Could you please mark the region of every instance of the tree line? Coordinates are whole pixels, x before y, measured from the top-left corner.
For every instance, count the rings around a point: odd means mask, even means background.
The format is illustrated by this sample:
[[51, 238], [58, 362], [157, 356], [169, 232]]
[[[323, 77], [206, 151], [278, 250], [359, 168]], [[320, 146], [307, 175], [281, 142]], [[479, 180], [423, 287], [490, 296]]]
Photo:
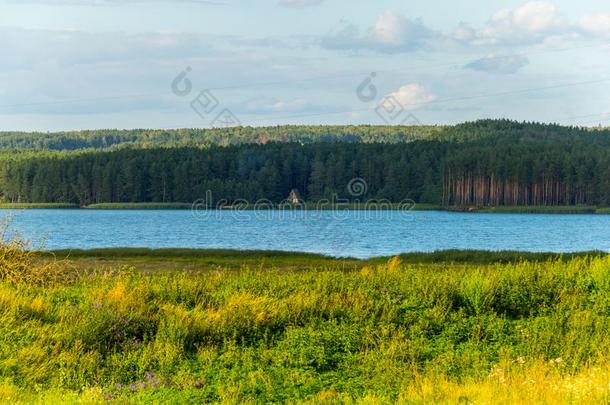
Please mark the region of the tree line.
[[41, 132], [0, 132], [0, 149], [57, 150], [101, 149], [115, 149], [125, 147], [151, 148], [158, 147], [185, 147], [189, 146], [206, 147], [213, 145], [225, 146], [243, 144], [265, 144], [269, 142], [322, 143], [342, 142], [347, 143], [372, 143], [379, 142], [402, 143], [432, 137], [441, 132], [443, 127], [435, 126], [307, 126], [285, 125], [270, 127], [240, 127], [207, 129], [193, 128], [161, 130], [157, 129], [142, 129], [120, 130], [113, 129], [57, 132], [53, 133]]
[[[610, 205], [610, 134], [605, 131], [506, 121], [483, 121], [452, 127], [452, 131], [406, 142], [315, 142], [311, 143], [275, 141], [219, 146], [134, 147], [113, 149], [61, 151], [43, 150], [20, 150], [0, 152], [0, 199], [6, 202], [38, 202], [87, 204], [113, 202], [191, 202], [204, 197], [209, 189], [215, 201], [255, 200], [266, 199], [276, 202], [284, 200], [292, 189], [297, 189], [304, 200], [311, 201], [335, 197], [345, 199], [382, 199], [398, 202], [408, 198], [420, 203], [487, 206], [516, 205]], [[363, 178], [367, 185], [367, 194], [355, 196], [349, 193], [347, 186], [353, 178]]]

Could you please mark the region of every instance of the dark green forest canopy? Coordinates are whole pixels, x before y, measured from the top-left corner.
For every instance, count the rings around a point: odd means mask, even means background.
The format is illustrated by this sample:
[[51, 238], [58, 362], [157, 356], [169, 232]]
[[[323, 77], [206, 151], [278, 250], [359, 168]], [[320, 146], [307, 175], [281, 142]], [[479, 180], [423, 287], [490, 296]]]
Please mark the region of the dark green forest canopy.
[[292, 142], [305, 144], [342, 142], [349, 143], [404, 143], [419, 140], [431, 140], [460, 142], [476, 140], [492, 143], [499, 141], [511, 142], [542, 138], [548, 140], [588, 137], [597, 138], [609, 136], [610, 130], [573, 127], [565, 127], [553, 124], [521, 123], [508, 120], [482, 120], [453, 126], [296, 126], [254, 127], [243, 127], [208, 129], [199, 129], [191, 128], [163, 130], [151, 129], [118, 130], [114, 129], [75, 131], [50, 133], [34, 132], [0, 132], [0, 150], [62, 150], [136, 148], [167, 147], [208, 147], [214, 145], [226, 146], [244, 144], [264, 144], [270, 142]]
[[[501, 120], [487, 120], [450, 127], [278, 127], [274, 136], [271, 128], [236, 128], [220, 130], [132, 131], [116, 131], [114, 141], [105, 138], [102, 131], [54, 135], [3, 134], [1, 145], [12, 150], [0, 151], [0, 199], [6, 202], [38, 202], [86, 204], [112, 202], [193, 202], [211, 192], [213, 202], [268, 199], [276, 204], [286, 198], [292, 189], [297, 189], [305, 201], [337, 198], [355, 200], [346, 187], [353, 178], [363, 178], [368, 191], [357, 199], [386, 199], [395, 203], [409, 198], [421, 203], [452, 205], [533, 205], [546, 206], [569, 205], [610, 205], [610, 131]], [[54, 142], [55, 148], [43, 145]]]
[[213, 145], [227, 146], [247, 143], [294, 142], [307, 144], [321, 142], [327, 143], [336, 142], [368, 143], [379, 142], [400, 143], [433, 137], [441, 132], [444, 127], [436, 126], [278, 126], [274, 127], [242, 127], [211, 129], [178, 129], [166, 130], [144, 129], [122, 130], [99, 130], [46, 133], [0, 132], [0, 149], [64, 150], [117, 148], [122, 147], [179, 147], [190, 146], [207, 147]]

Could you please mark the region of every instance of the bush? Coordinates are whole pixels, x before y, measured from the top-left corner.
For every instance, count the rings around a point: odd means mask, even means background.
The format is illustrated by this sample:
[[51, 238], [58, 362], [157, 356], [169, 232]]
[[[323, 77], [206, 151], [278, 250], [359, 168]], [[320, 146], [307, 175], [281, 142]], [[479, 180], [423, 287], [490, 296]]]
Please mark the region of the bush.
[[21, 240], [17, 237], [10, 235], [9, 221], [0, 222], [0, 279], [13, 283], [18, 283], [33, 284], [51, 282], [61, 277], [61, 272], [54, 261], [39, 261], [37, 255], [30, 244]]

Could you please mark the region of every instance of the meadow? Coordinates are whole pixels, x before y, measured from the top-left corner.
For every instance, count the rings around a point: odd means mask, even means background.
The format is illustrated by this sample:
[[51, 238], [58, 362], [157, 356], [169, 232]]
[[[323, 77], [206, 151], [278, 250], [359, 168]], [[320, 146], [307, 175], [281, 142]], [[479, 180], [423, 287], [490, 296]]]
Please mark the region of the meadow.
[[313, 255], [270, 252], [109, 250], [39, 253], [24, 251], [24, 243], [3, 243], [0, 259], [0, 403], [252, 403], [269, 402], [338, 403], [607, 403], [610, 399], [610, 258], [599, 254], [566, 256], [534, 255], [523, 257], [513, 251], [494, 254], [449, 252], [428, 258], [424, 254], [364, 261], [352, 259], [340, 260]]

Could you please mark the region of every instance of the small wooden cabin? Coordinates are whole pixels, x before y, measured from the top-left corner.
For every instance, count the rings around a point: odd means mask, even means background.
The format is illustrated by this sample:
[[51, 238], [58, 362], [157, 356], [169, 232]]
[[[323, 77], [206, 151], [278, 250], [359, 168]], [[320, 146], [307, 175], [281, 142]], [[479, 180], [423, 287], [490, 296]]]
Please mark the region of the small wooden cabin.
[[287, 199], [290, 203], [294, 204], [298, 204], [303, 202], [303, 201], [299, 192], [297, 189], [292, 189], [289, 194]]

